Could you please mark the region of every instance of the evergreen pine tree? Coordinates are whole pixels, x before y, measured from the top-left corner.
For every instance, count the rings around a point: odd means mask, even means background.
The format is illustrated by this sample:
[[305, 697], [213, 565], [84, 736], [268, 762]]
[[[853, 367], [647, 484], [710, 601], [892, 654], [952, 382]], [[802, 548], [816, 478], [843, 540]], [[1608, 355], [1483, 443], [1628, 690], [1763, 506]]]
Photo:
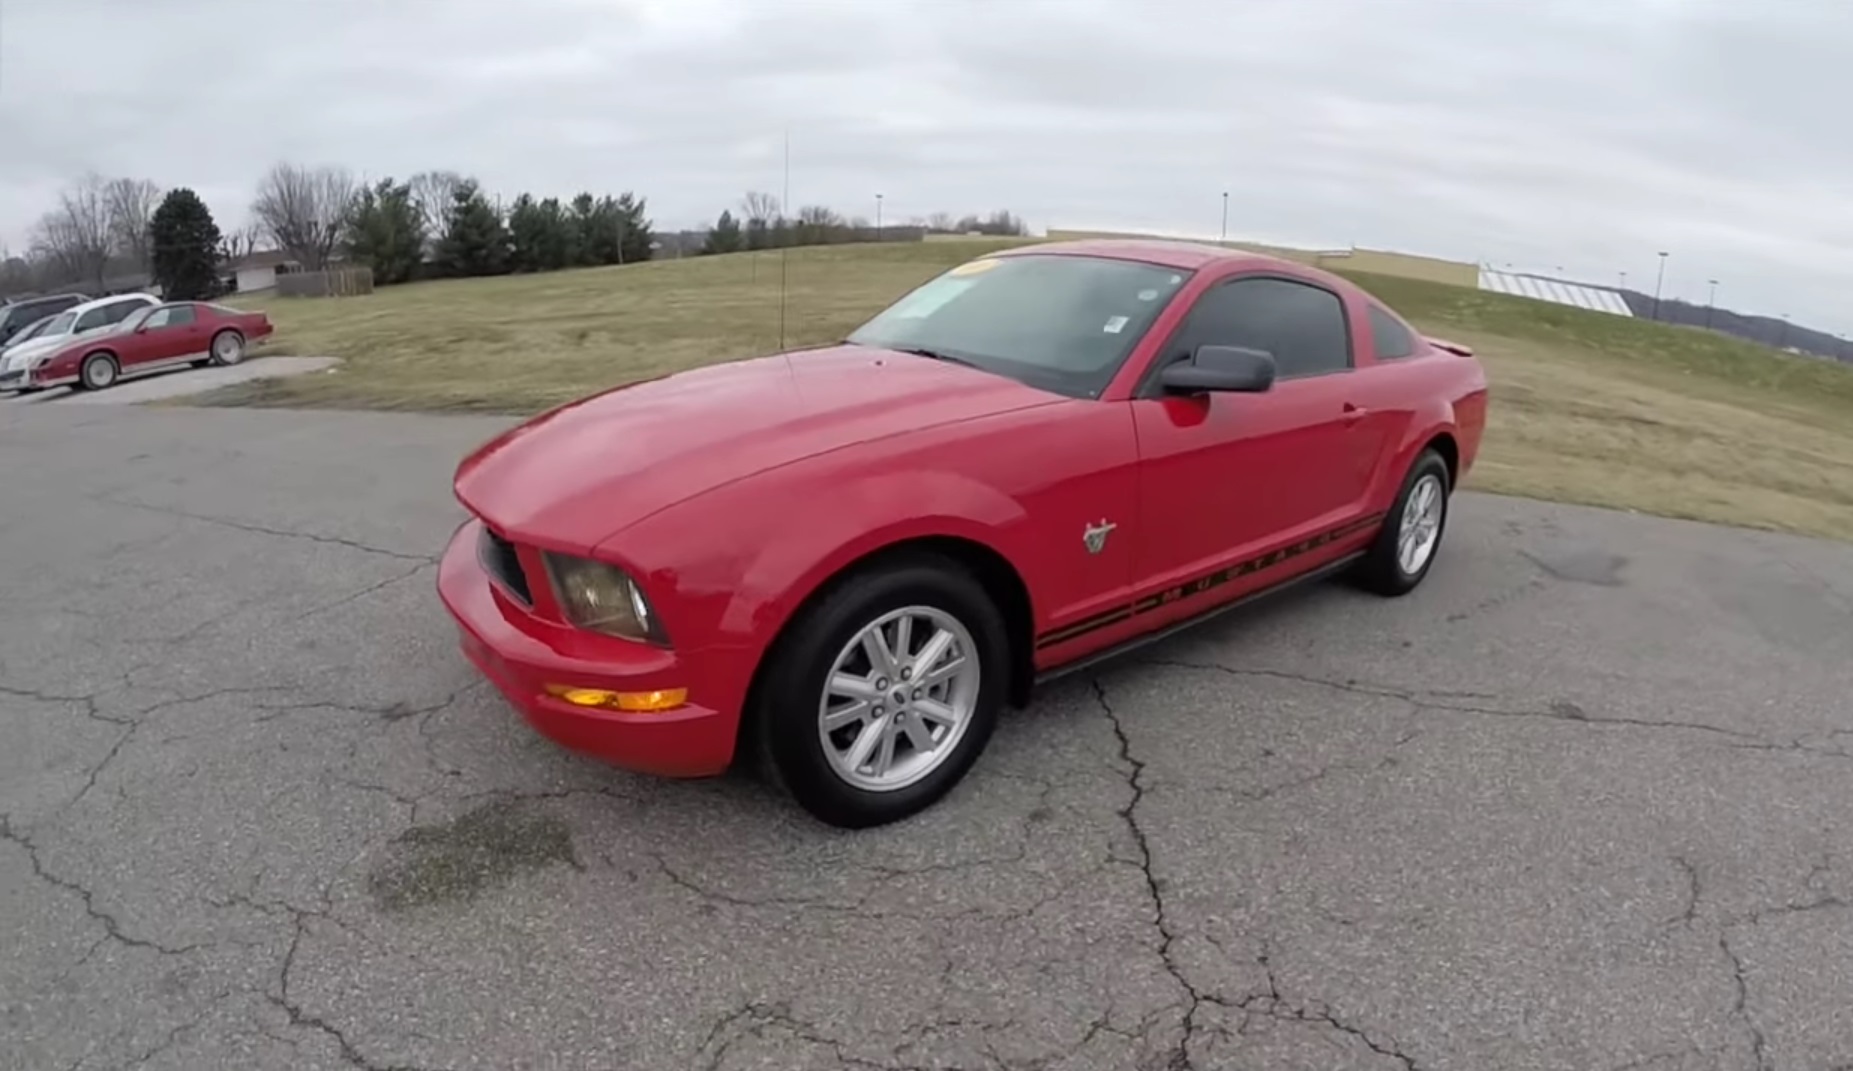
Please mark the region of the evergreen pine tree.
[[724, 210], [706, 236], [702, 251], [709, 254], [728, 253], [740, 251], [744, 245], [744, 239], [740, 226], [728, 210]]
[[408, 184], [396, 184], [388, 177], [372, 187], [363, 187], [356, 196], [343, 227], [342, 244], [348, 259], [371, 268], [376, 284], [386, 285], [405, 282], [414, 277], [422, 263], [426, 235], [424, 215]]
[[438, 260], [448, 274], [456, 276], [480, 276], [504, 274], [509, 270], [510, 239], [501, 214], [489, 201], [475, 182], [466, 180], [456, 188], [447, 218], [446, 231], [439, 243]]
[[168, 301], [209, 299], [219, 293], [219, 251], [221, 234], [204, 202], [189, 188], [181, 187], [168, 192], [150, 218], [150, 263], [153, 280]]

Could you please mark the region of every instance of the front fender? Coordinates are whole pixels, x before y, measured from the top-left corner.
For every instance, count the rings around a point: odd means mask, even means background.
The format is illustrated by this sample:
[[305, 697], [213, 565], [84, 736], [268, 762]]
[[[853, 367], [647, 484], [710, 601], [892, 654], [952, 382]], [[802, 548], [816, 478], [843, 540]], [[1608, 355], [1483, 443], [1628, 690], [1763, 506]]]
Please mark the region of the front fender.
[[941, 469], [911, 467], [838, 478], [824, 484], [777, 477], [743, 481], [660, 512], [614, 537], [625, 545], [624, 559], [638, 563], [645, 591], [656, 601], [673, 641], [682, 647], [685, 638], [700, 645], [764, 647], [821, 584], [856, 560], [897, 543], [916, 538], [955, 537], [983, 544], [1001, 555], [1022, 573], [1025, 555], [1011, 547], [1027, 524], [1025, 507], [995, 487], [969, 475]]

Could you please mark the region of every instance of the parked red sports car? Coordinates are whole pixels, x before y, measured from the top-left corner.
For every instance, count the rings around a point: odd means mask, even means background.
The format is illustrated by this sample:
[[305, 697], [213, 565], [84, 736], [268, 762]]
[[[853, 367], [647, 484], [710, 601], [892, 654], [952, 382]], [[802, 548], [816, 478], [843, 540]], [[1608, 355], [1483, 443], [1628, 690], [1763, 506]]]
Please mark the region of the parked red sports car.
[[121, 379], [175, 368], [182, 365], [232, 365], [244, 360], [248, 346], [271, 336], [274, 328], [264, 312], [247, 312], [206, 302], [175, 302], [138, 309], [113, 327], [79, 336], [24, 370], [19, 382], [6, 385], [14, 389], [31, 390], [67, 385], [83, 389], [105, 389]]
[[469, 656], [538, 730], [565, 745], [631, 768], [679, 777], [720, 773], [741, 749], [759, 753], [805, 809], [829, 824], [861, 828], [926, 808], [963, 777], [985, 746], [1003, 706], [1024, 704], [1034, 682], [1284, 585], [1347, 567], [1363, 586], [1388, 596], [1412, 590], [1432, 567], [1452, 490], [1474, 461], [1488, 404], [1484, 372], [1468, 348], [1423, 337], [1356, 285], [1298, 264], [1194, 244], [1115, 240], [1023, 246], [960, 265], [912, 291], [839, 344], [684, 372], [566, 404], [492, 440], [461, 462], [454, 491], [472, 515], [450, 541], [437, 583]]

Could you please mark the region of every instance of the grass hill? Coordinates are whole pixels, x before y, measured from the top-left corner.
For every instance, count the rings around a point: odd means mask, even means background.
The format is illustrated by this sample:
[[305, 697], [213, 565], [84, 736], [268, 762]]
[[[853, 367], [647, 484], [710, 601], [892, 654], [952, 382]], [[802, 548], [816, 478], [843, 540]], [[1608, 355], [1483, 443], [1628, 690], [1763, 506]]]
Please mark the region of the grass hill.
[[[1853, 366], [1789, 355], [1718, 333], [1622, 318], [1527, 299], [1402, 279], [1354, 275], [1354, 279], [1427, 331], [1474, 345], [1486, 361], [1495, 390], [1487, 442], [1470, 485], [1481, 489], [1853, 539]], [[241, 299], [267, 309], [278, 328], [276, 351], [343, 357], [336, 373], [261, 382], [198, 398], [199, 403], [527, 413], [612, 385], [676, 369], [770, 352], [779, 344], [781, 258], [764, 252], [555, 273], [413, 284], [354, 299]], [[1006, 243], [974, 241], [814, 247], [792, 251], [786, 264], [785, 342], [794, 346], [839, 338], [900, 293], [954, 264]]]

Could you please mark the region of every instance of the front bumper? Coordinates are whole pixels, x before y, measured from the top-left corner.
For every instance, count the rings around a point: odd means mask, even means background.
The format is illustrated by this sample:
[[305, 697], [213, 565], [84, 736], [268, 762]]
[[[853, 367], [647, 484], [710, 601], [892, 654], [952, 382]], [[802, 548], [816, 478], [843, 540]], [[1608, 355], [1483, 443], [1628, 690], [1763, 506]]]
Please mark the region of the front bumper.
[[15, 391], [40, 389], [73, 384], [78, 377], [72, 376], [52, 379], [48, 379], [35, 376], [35, 369], [28, 367], [14, 370], [0, 370], [0, 391]]
[[[477, 553], [483, 523], [472, 518], [454, 533], [440, 563], [437, 586], [440, 598], [460, 628], [462, 651], [534, 729], [563, 746], [624, 768], [669, 777], [703, 777], [722, 773], [732, 761], [739, 720], [734, 704], [701, 705], [706, 693], [677, 652], [594, 634], [543, 620], [517, 604], [492, 582]], [[632, 713], [576, 706], [547, 693], [548, 685], [638, 692], [688, 687], [689, 703], [660, 713]]]

